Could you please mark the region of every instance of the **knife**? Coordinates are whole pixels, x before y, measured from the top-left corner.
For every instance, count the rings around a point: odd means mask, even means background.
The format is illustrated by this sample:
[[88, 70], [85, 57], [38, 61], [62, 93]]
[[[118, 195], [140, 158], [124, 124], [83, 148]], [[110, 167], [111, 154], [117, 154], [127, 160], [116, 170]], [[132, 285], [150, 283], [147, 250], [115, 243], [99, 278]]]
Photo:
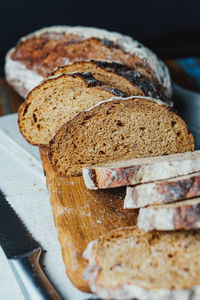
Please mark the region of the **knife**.
[[30, 300], [61, 300], [63, 299], [56, 290], [48, 279], [43, 271], [40, 266], [39, 261], [40, 256], [42, 252], [42, 249], [38, 242], [34, 240], [30, 233], [27, 230], [20, 219], [7, 201], [2, 191], [0, 189], [0, 245], [2, 248], [15, 275], [19, 285], [21, 288], [24, 295], [25, 299]]

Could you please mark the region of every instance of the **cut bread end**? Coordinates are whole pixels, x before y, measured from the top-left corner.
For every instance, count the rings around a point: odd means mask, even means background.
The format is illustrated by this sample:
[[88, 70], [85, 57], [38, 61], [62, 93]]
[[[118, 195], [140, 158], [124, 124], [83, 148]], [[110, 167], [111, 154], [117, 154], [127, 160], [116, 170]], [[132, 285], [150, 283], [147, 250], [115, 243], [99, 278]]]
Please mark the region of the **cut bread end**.
[[[189, 175], [181, 176], [176, 177], [165, 180], [157, 181], [144, 184], [140, 184], [132, 187], [127, 187], [125, 200], [124, 201], [124, 208], [139, 208], [151, 205], [170, 203], [199, 196], [200, 196], [200, 172], [196, 172]], [[195, 165], [198, 166], [198, 160]]]
[[[200, 171], [200, 151], [196, 151], [194, 152], [188, 152], [179, 154], [172, 154], [167, 156], [163, 156], [140, 158], [132, 159], [124, 161], [115, 161], [112, 163], [105, 163], [98, 165], [84, 167], [82, 171], [85, 184], [88, 189], [100, 189], [113, 188], [123, 186], [135, 185], [140, 183], [144, 183], [153, 181], [166, 179], [193, 173]], [[130, 191], [131, 193], [132, 188], [128, 188], [129, 196], [131, 196]]]
[[200, 263], [199, 259], [200, 251], [200, 233], [196, 231], [184, 232], [185, 231], [173, 232], [151, 232], [147, 233], [133, 227], [117, 229], [89, 244], [83, 256], [89, 261], [89, 265], [84, 272], [84, 277], [89, 283], [91, 290], [99, 296], [103, 298], [128, 299], [136, 298], [140, 300], [166, 300], [185, 299], [183, 300], [197, 299], [200, 294], [200, 282], [199, 275]]
[[91, 165], [106, 163], [110, 163], [114, 161], [130, 159], [139, 157], [156, 156], [185, 152], [194, 150], [194, 145], [193, 136], [189, 133], [186, 125], [184, 121], [166, 106], [156, 100], [152, 101], [144, 97], [131, 97], [133, 98], [106, 101], [96, 106], [88, 111], [82, 112], [61, 127], [53, 138], [50, 143], [49, 157], [55, 171], [62, 176], [76, 176], [81, 175], [82, 168]]
[[195, 198], [185, 201], [180, 201], [175, 203], [155, 206], [150, 206], [145, 208], [141, 208], [139, 212], [138, 220], [137, 224], [139, 228], [146, 231], [157, 230], [175, 230], [186, 229], [184, 230], [199, 229], [200, 227], [200, 198]]
[[167, 97], [166, 96], [161, 86], [155, 82], [155, 80], [151, 79], [137, 71], [137, 69], [134, 69], [120, 62], [115, 61], [101, 60], [90, 60], [86, 61], [75, 61], [74, 63], [60, 67], [59, 67], [49, 74], [49, 77], [58, 76], [65, 73], [84, 72], [91, 72], [94, 77], [98, 80], [102, 82], [107, 85], [112, 86], [126, 93], [130, 96], [136, 96], [138, 95], [164, 99], [163, 101], [171, 105], [171, 98]]
[[127, 94], [113, 87], [108, 86], [100, 82], [93, 77], [91, 73], [78, 73], [74, 74], [63, 74], [57, 77], [48, 79], [44, 81], [30, 92], [27, 97], [25, 103], [20, 106], [18, 114], [18, 120], [19, 128], [22, 134], [27, 140], [30, 143], [34, 145], [48, 145], [49, 142], [53, 137], [59, 128], [66, 122], [72, 118], [78, 113], [83, 110], [88, 109], [103, 100], [117, 96], [126, 97]]

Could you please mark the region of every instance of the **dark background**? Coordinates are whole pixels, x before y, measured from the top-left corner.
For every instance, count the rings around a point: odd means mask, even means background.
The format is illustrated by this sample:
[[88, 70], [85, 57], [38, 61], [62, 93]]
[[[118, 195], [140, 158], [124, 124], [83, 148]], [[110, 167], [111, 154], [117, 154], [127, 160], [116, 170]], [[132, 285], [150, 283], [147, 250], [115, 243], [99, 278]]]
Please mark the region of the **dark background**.
[[73, 0], [69, 1], [55, 0], [43, 0], [6, 1], [1, 1], [0, 12], [0, 62], [1, 74], [3, 67], [5, 53], [13, 46], [14, 46], [20, 37], [45, 26], [56, 25], [78, 25], [102, 27], [107, 29], [121, 32], [127, 34], [144, 43], [152, 49], [163, 58], [171, 58], [192, 55], [198, 57], [200, 52], [200, 1], [189, 0], [185, 1], [160, 0], [148, 1], [141, 0], [133, 1], [126, 1], [122, 0], [118, 1], [109, 0], [105, 1], [98, 0], [94, 1], [81, 1]]

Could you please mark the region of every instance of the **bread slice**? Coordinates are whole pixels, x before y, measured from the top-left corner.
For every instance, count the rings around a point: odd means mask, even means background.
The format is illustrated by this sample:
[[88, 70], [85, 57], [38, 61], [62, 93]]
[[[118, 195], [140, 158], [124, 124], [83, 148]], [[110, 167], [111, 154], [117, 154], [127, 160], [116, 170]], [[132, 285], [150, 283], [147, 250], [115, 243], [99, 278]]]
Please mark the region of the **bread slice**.
[[47, 145], [60, 127], [67, 121], [83, 110], [88, 109], [104, 99], [111, 98], [115, 96], [120, 96], [125, 97], [127, 94], [119, 90], [101, 83], [93, 77], [91, 73], [76, 73], [72, 74], [64, 74], [54, 78], [51, 78], [42, 82], [39, 86], [35, 87], [28, 95], [25, 102], [20, 106], [18, 114], [18, 120], [19, 128], [22, 134], [27, 140], [30, 143], [36, 145]]
[[102, 82], [107, 85], [112, 86], [118, 89], [127, 93], [127, 95], [134, 96], [138, 95], [145, 96], [162, 99], [165, 102], [172, 104], [169, 98], [168, 100], [161, 86], [151, 79], [126, 65], [119, 62], [108, 61], [102, 60], [92, 60], [90, 61], [78, 61], [71, 64], [59, 67], [55, 70], [49, 74], [49, 77], [56, 76], [60, 75], [64, 73], [85, 72], [89, 72], [98, 80]]
[[173, 232], [145, 232], [132, 227], [127, 228], [123, 228], [113, 231], [108, 234], [89, 244], [83, 255], [89, 261], [89, 265], [85, 270], [83, 274], [84, 279], [87, 280], [92, 291], [100, 297], [106, 299], [128, 299], [149, 300], [195, 300], [200, 299], [200, 233], [196, 231], [184, 232], [185, 231]]
[[149, 183], [144, 184], [140, 184], [133, 187], [127, 187], [125, 200], [124, 201], [124, 208], [139, 208], [151, 205], [163, 204], [168, 203], [179, 201], [185, 199], [189, 199], [195, 197], [200, 196], [200, 172], [191, 174], [162, 181], [157, 181]]
[[8, 53], [6, 57], [5, 71], [7, 80], [22, 97], [25, 97], [30, 90], [40, 83], [43, 78], [56, 67], [68, 64], [78, 60], [102, 59], [109, 60], [121, 61], [142, 74], [155, 81], [162, 87], [167, 98], [171, 98], [172, 91], [169, 73], [167, 67], [158, 58], [155, 54], [138, 42], [127, 36], [118, 33], [90, 27], [52, 26], [34, 32], [20, 39], [16, 47], [12, 48]]
[[134, 185], [140, 183], [144, 183], [153, 181], [166, 179], [178, 176], [180, 176], [200, 171], [200, 151], [196, 151], [194, 152], [188, 152], [179, 154], [173, 154], [166, 156], [150, 157], [142, 158], [138, 158], [125, 161], [115, 161], [112, 163], [106, 163], [99, 165], [85, 167], [82, 171], [85, 183], [88, 189], [102, 189], [118, 187], [123, 186]]
[[122, 98], [103, 102], [88, 111], [82, 112], [61, 127], [51, 141], [49, 149], [49, 157], [54, 170], [62, 176], [76, 176], [81, 175], [81, 171], [84, 166], [126, 159], [131, 159], [135, 157], [157, 156], [194, 150], [193, 136], [188, 132], [185, 122], [160, 101], [154, 99], [141, 97], [130, 97], [124, 100]]
[[139, 228], [148, 231], [155, 230], [153, 229], [160, 230], [174, 230], [183, 229], [187, 230], [200, 228], [200, 198], [195, 198], [185, 201], [181, 201], [174, 203], [162, 205], [154, 206], [150, 206], [145, 208], [141, 208], [139, 212], [138, 220], [137, 224]]

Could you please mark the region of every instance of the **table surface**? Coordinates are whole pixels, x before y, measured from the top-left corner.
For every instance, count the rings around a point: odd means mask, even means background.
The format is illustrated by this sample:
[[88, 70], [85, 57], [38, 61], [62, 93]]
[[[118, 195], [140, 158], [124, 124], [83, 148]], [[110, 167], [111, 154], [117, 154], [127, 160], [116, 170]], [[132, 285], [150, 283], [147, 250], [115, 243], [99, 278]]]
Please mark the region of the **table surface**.
[[[7, 84], [3, 78], [0, 78], [0, 117], [0, 153], [0, 187], [6, 196], [8, 201], [16, 211], [19, 216], [35, 238], [46, 252], [43, 258], [42, 263], [45, 271], [65, 300], [69, 299], [80, 300], [96, 298], [94, 295], [83, 293], [77, 290], [71, 283], [65, 273], [65, 267], [62, 259], [60, 246], [57, 237], [57, 233], [54, 224], [50, 202], [39, 154], [38, 148], [31, 145], [26, 142], [21, 135], [18, 129], [17, 122], [17, 114], [10, 114], [18, 111], [19, 106], [23, 101]], [[1, 248], [0, 249], [0, 300], [24, 300], [23, 295], [9, 266], [8, 262]]]

